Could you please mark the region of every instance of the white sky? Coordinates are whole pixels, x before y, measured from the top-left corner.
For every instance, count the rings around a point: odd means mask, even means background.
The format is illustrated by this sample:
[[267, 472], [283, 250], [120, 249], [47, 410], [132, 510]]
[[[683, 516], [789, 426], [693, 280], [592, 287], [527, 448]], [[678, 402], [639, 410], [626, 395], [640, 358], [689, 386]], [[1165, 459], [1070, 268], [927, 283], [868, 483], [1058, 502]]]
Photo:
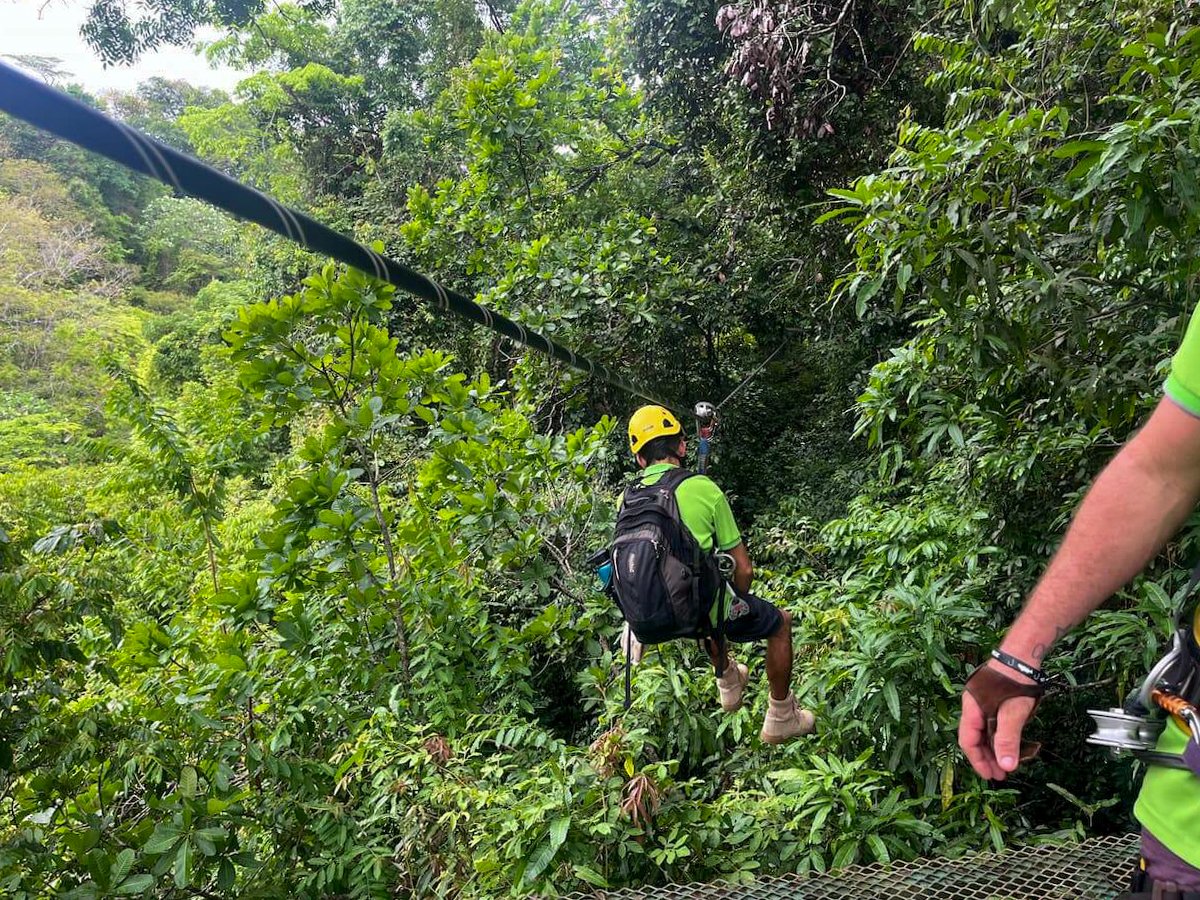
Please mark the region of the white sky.
[[[192, 84], [230, 89], [246, 75], [227, 68], [211, 69], [203, 57], [195, 54], [191, 47], [165, 47], [155, 52], [146, 54], [133, 66], [114, 66], [106, 69], [78, 33], [91, 0], [0, 0], [0, 57], [10, 54], [54, 57], [62, 60], [61, 67], [72, 75], [65, 80], [79, 83], [95, 93], [110, 89], [130, 90], [145, 79], [155, 75], [184, 80]], [[200, 35], [211, 39], [212, 34]]]

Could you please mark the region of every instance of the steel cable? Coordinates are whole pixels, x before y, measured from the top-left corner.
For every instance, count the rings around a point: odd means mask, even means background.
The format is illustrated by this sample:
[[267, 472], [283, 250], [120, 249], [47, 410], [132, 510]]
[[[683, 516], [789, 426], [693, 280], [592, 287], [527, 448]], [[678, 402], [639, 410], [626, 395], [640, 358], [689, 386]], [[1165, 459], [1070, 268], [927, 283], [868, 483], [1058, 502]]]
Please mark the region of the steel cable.
[[785, 340], [729, 393], [726, 397], [717, 404], [715, 408], [718, 411], [736, 395], [740, 392], [764, 370], [774, 357], [780, 353], [789, 342]]
[[628, 393], [668, 407], [672, 406], [614, 371], [442, 285], [408, 267], [365, 246], [298, 211], [188, 155], [147, 136], [4, 62], [0, 62], [0, 110], [137, 172], [148, 175], [182, 193], [204, 201], [239, 218], [257, 224], [304, 247], [371, 274], [424, 301], [440, 313], [450, 313], [494, 331], [526, 347], [542, 353]]

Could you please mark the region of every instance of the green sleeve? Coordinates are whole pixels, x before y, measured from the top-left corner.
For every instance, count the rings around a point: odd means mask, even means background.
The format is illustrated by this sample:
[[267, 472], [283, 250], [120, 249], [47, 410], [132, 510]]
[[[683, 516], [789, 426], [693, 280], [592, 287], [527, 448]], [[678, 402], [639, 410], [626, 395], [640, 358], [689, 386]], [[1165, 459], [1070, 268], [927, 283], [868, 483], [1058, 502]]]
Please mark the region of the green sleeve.
[[1200, 314], [1194, 313], [1182, 342], [1172, 361], [1169, 376], [1165, 385], [1165, 391], [1168, 397], [1187, 412], [1200, 418]]
[[731, 549], [743, 542], [727, 498], [714, 483], [715, 495], [713, 502], [713, 515], [716, 549], [723, 551]]
[[727, 499], [719, 487], [708, 476], [697, 475], [683, 480], [675, 493], [682, 521], [705, 551], [731, 549], [741, 543], [741, 537]]

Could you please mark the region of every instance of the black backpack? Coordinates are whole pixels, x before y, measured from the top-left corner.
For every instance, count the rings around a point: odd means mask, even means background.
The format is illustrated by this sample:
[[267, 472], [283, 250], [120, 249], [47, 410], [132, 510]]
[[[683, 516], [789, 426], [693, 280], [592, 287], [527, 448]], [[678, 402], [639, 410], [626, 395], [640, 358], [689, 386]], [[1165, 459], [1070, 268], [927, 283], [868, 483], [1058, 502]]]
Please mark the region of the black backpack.
[[[613, 569], [609, 590], [634, 635], [642, 644], [654, 644], [678, 638], [713, 639], [723, 647], [725, 610], [719, 610], [715, 627], [710, 613], [724, 583], [713, 553], [704, 551], [681, 520], [675, 496], [678, 485], [695, 474], [674, 466], [655, 483], [647, 486], [639, 479], [625, 490], [608, 556]], [[626, 708], [630, 703], [630, 659], [626, 647]]]

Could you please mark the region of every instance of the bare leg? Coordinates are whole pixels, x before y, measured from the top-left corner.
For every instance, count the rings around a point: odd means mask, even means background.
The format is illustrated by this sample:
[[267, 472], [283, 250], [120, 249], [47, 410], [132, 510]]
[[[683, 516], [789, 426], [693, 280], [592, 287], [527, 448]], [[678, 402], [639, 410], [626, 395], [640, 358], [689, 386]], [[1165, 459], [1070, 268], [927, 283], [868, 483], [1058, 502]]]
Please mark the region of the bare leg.
[[793, 659], [792, 654], [792, 616], [789, 611], [781, 610], [782, 622], [777, 631], [767, 640], [766, 661], [766, 671], [772, 697], [778, 700], [785, 700], [791, 691], [791, 679]]
[[717, 643], [711, 638], [705, 638], [705, 647], [715, 668], [725, 672], [730, 664], [728, 653], [728, 640], [725, 644], [725, 656], [723, 665], [718, 650]]

